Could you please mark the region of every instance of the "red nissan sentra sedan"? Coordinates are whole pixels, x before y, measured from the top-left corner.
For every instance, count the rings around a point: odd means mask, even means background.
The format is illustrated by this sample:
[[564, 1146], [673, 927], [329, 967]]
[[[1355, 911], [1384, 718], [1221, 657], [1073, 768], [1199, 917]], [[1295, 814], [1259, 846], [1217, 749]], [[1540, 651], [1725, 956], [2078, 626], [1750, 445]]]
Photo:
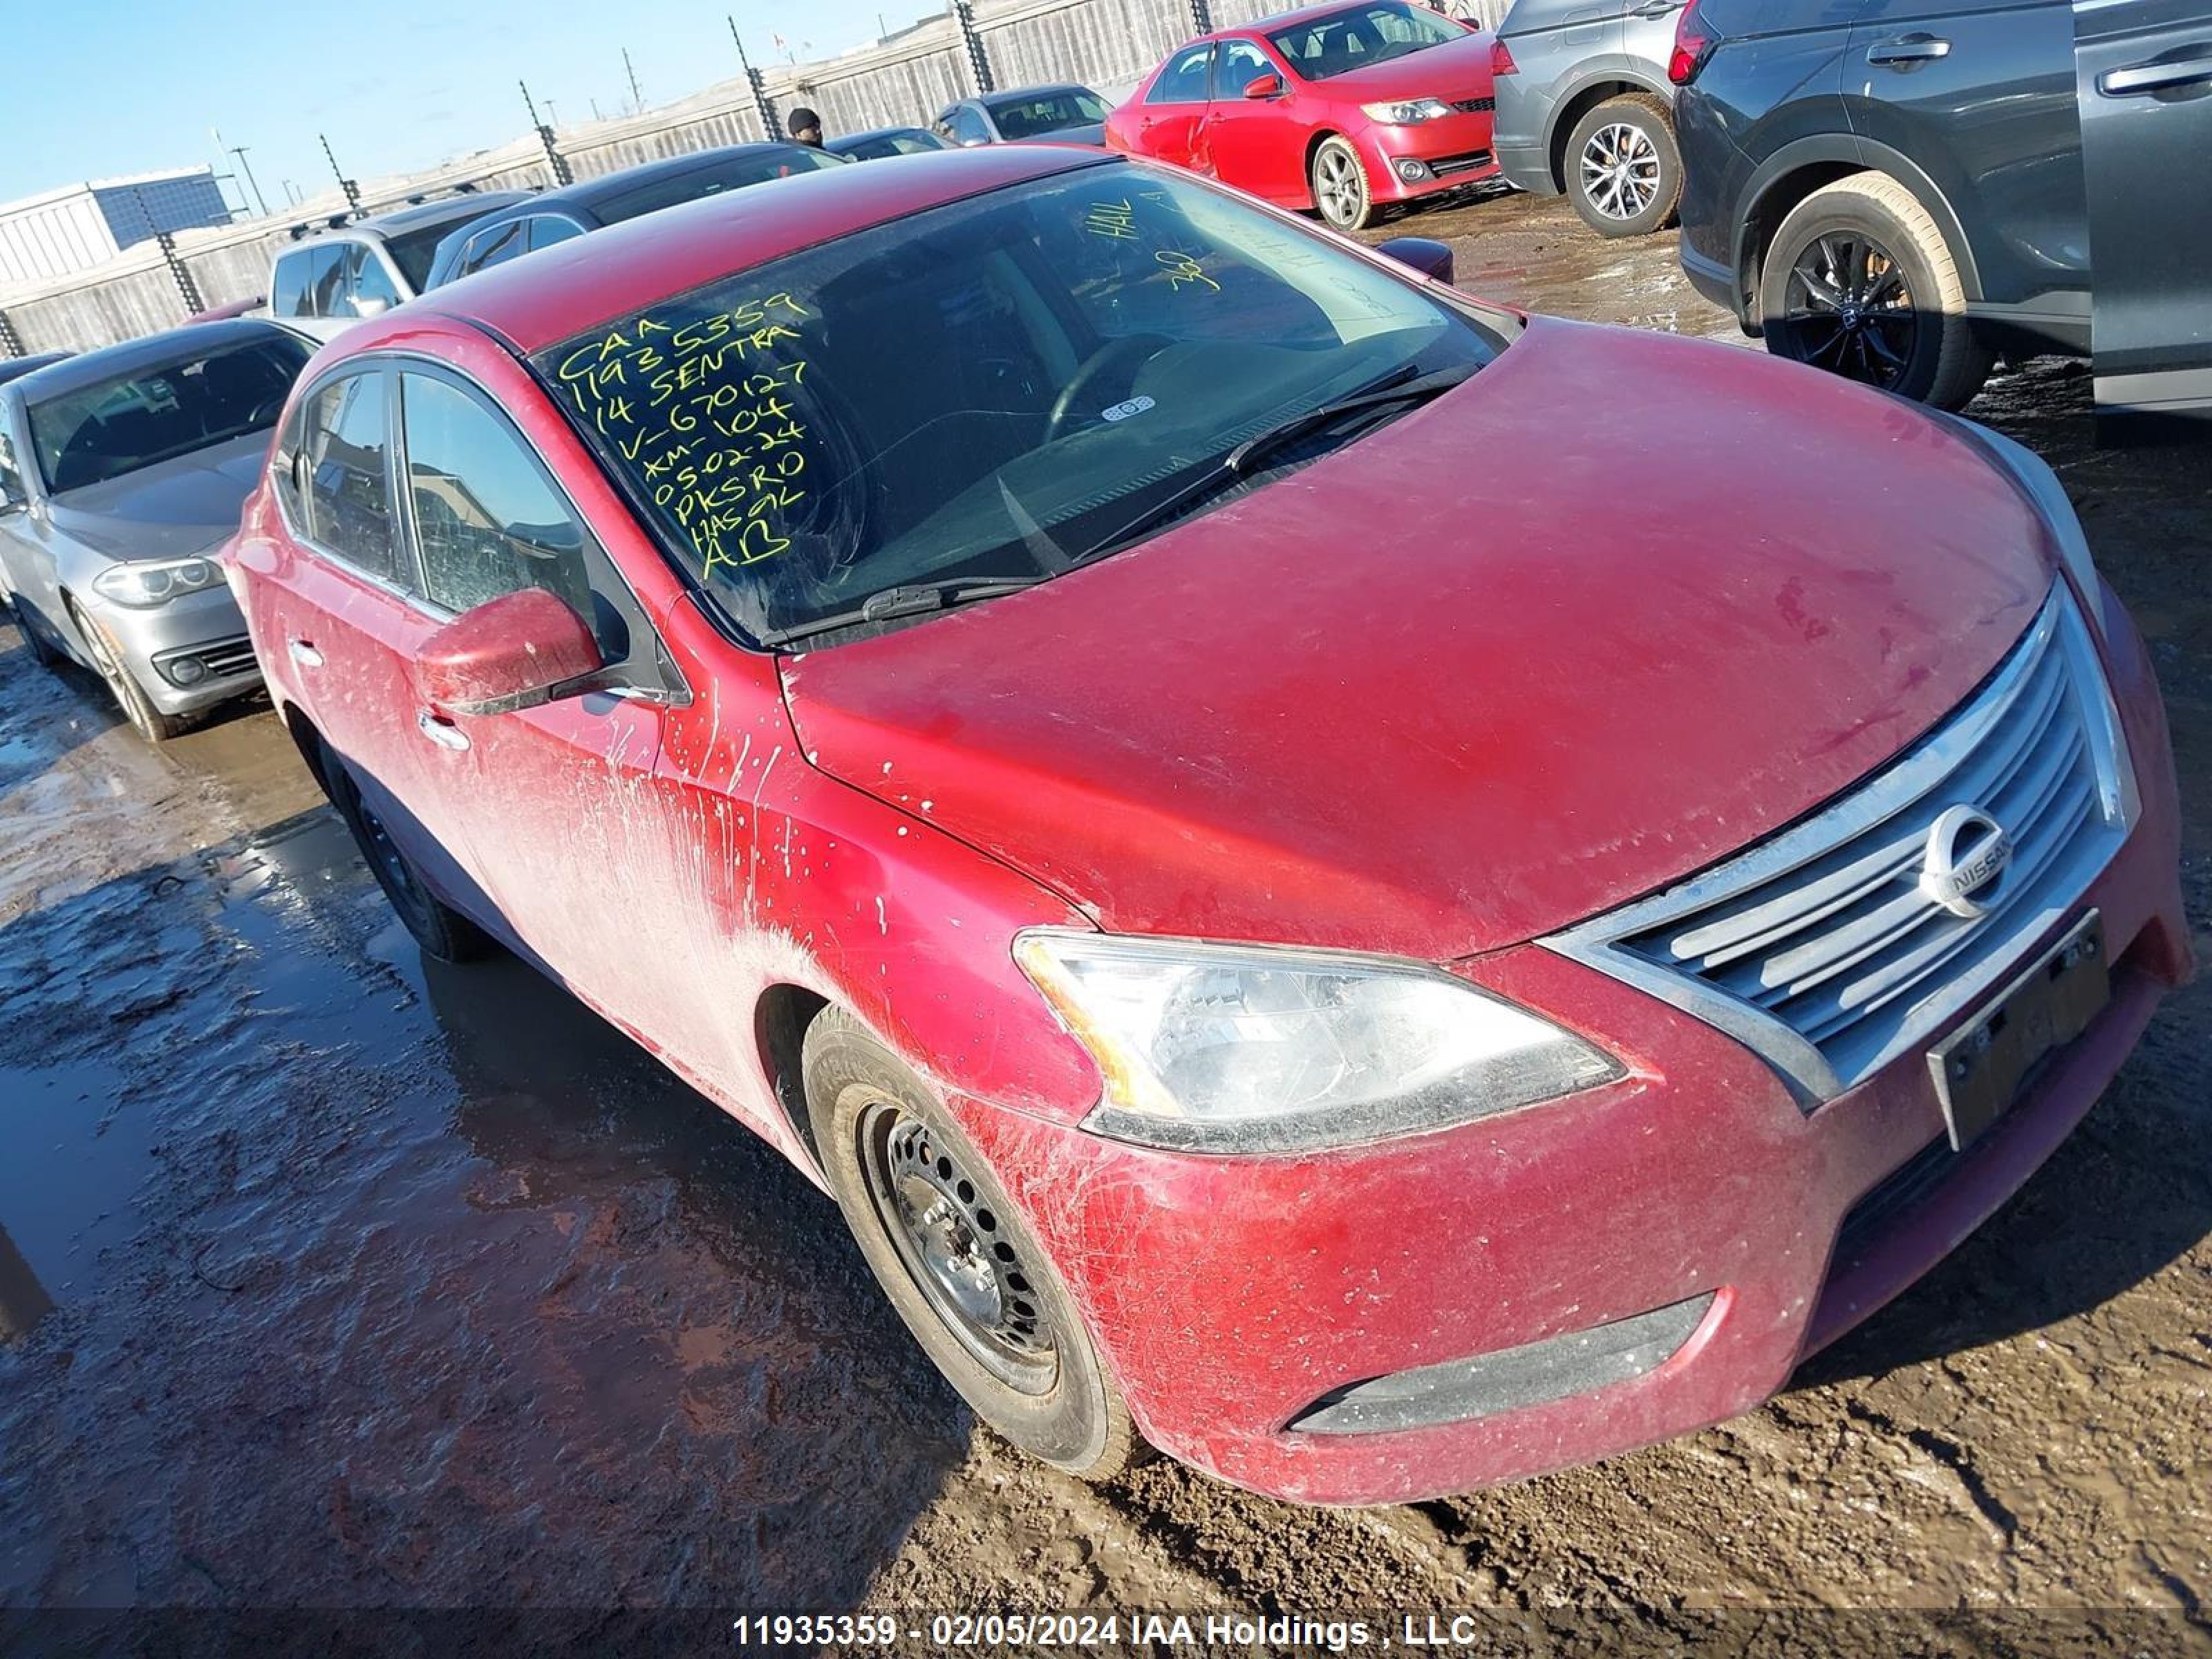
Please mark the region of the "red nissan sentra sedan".
[[2048, 470], [2004, 439], [1793, 365], [1702, 343], [1512, 314], [1189, 175], [1060, 149], [997, 147], [796, 178], [617, 228], [443, 289], [327, 347], [301, 380], [229, 558], [276, 701], [422, 946], [456, 957], [495, 939], [552, 973], [826, 1188], [916, 1339], [990, 1425], [1064, 1470], [1106, 1475], [1142, 1440], [1253, 1489], [1358, 1504], [1455, 1491], [1597, 1457], [1741, 1413], [1926, 1269], [2008, 1195], [2081, 1118], [2187, 964], [2169, 745], [2149, 663]]
[[1110, 149], [1194, 169], [1283, 206], [1314, 209], [1338, 229], [1366, 225], [1382, 204], [1428, 198], [1494, 175], [1492, 37], [1411, 0], [1362, 0], [1283, 13], [1189, 41], [1170, 56], [1106, 121], [1105, 140]]

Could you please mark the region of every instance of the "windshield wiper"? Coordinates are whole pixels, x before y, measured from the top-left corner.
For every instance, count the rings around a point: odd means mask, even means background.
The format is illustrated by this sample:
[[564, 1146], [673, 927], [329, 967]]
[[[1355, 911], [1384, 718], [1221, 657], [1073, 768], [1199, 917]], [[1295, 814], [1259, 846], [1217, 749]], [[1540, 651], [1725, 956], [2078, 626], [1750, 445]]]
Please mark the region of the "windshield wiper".
[[770, 643], [779, 643], [837, 629], [938, 610], [1018, 591], [1048, 579], [1044, 574], [1015, 574], [964, 578], [937, 583], [896, 586], [876, 592], [854, 607], [787, 629], [765, 631], [763, 637]]
[[1423, 374], [1408, 364], [1343, 397], [1297, 413], [1239, 443], [1219, 461], [1188, 483], [1091, 544], [1074, 560], [1079, 563], [1114, 550], [1152, 528], [1186, 514], [1202, 500], [1242, 483], [1253, 460], [1298, 438], [1364, 410], [1424, 400], [1438, 396], [1463, 382], [1483, 365], [1471, 362]]
[[1482, 365], [1469, 362], [1421, 374], [1410, 366], [1352, 393], [1292, 416], [1237, 445], [1223, 463], [1232, 472], [1242, 474], [1257, 458], [1362, 410], [1426, 400], [1443, 394], [1467, 380]]

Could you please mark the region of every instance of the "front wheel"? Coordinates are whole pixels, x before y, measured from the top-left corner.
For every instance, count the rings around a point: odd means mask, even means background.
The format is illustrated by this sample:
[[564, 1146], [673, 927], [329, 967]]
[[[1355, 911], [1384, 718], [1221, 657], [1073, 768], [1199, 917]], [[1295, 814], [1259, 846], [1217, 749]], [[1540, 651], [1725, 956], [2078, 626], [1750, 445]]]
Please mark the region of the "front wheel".
[[1973, 337], [1956, 261], [1934, 218], [1901, 184], [1884, 175], [1863, 173], [1814, 191], [1783, 220], [1765, 257], [1757, 292], [1764, 336], [1769, 351], [1941, 409], [1957, 410], [1978, 392], [1993, 365], [1992, 354]]
[[1375, 218], [1375, 209], [1364, 167], [1356, 150], [1342, 137], [1332, 137], [1325, 139], [1314, 153], [1309, 178], [1315, 205], [1325, 221], [1339, 231], [1352, 232], [1365, 228]]
[[351, 833], [364, 860], [398, 917], [426, 956], [442, 962], [460, 963], [489, 955], [493, 941], [473, 921], [443, 902], [431, 890], [362, 792], [343, 757], [324, 747], [316, 770], [332, 804]]
[[926, 1353], [982, 1419], [1014, 1444], [1072, 1475], [1100, 1481], [1120, 1473], [1139, 1445], [1125, 1405], [1053, 1264], [981, 1156], [914, 1072], [856, 1018], [833, 1006], [815, 1018], [803, 1041], [803, 1070], [811, 1127], [828, 1183], [875, 1277]]
[[1609, 98], [1585, 114], [1572, 131], [1567, 147], [1568, 192], [1577, 212], [1590, 228], [1607, 238], [1626, 238], [1659, 231], [1673, 222], [1682, 189], [1682, 167], [1667, 105], [1652, 94], [1638, 93]]
[[128, 722], [149, 743], [161, 744], [191, 730], [198, 722], [194, 716], [169, 714], [157, 708], [124, 660], [121, 648], [96, 621], [71, 602], [71, 615], [94, 665]]

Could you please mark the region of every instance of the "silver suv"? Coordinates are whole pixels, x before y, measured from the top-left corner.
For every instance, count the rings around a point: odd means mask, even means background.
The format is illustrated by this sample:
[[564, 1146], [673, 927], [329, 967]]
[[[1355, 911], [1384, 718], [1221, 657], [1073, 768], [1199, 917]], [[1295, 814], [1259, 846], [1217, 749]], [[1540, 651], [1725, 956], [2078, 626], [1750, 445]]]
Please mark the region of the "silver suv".
[[1522, 189], [1545, 195], [1567, 194], [1582, 218], [1603, 236], [1623, 237], [1654, 232], [1672, 224], [1681, 191], [1681, 166], [1674, 136], [1668, 66], [1682, 0], [1516, 0], [1499, 27], [1493, 56], [1496, 104], [1494, 150], [1504, 176]]
[[425, 287], [438, 246], [448, 234], [477, 218], [530, 198], [533, 191], [468, 191], [365, 217], [338, 216], [322, 228], [302, 224], [293, 228], [294, 243], [278, 254], [270, 275], [268, 316], [326, 341], [355, 322], [377, 315], [416, 296]]

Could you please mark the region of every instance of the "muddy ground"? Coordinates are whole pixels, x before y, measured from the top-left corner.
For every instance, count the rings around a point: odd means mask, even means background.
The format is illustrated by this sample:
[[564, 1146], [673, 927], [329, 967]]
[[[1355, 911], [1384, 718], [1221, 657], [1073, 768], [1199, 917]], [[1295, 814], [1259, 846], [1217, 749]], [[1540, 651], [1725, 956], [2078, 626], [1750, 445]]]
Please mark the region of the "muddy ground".
[[[88, 678], [49, 676], [0, 632], [0, 1607], [522, 1605], [813, 1608], [1498, 1608], [1560, 1613], [1567, 1628], [1666, 1637], [1702, 1608], [2099, 1608], [2030, 1617], [2053, 1642], [2183, 1639], [2212, 1599], [2212, 1123], [2207, 1109], [2212, 980], [2175, 997], [2089, 1122], [2018, 1199], [1929, 1279], [1751, 1416], [1677, 1443], [1510, 1489], [1399, 1510], [1320, 1513], [1255, 1498], [1169, 1464], [1089, 1490], [1009, 1453], [935, 1379], [867, 1279], [832, 1206], [774, 1157], [547, 983], [510, 962], [457, 971], [420, 959], [265, 710], [248, 708], [156, 754], [122, 726]], [[2154, 642], [2180, 753], [2191, 925], [2212, 957], [2212, 448], [2093, 448], [2083, 370], [2050, 363], [2003, 374], [1973, 410], [2057, 463], [2106, 568]], [[1671, 239], [1601, 244], [1556, 205], [1504, 198], [1418, 216], [1378, 231], [1449, 236], [1467, 287], [1534, 307], [1722, 337], [1734, 331], [1679, 279]], [[44, 1651], [57, 1628], [0, 1616], [0, 1646]], [[1847, 1644], [1866, 1652], [1914, 1645], [1878, 1626]], [[2117, 1609], [2174, 1615], [2131, 1634]]]

